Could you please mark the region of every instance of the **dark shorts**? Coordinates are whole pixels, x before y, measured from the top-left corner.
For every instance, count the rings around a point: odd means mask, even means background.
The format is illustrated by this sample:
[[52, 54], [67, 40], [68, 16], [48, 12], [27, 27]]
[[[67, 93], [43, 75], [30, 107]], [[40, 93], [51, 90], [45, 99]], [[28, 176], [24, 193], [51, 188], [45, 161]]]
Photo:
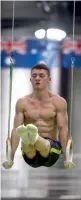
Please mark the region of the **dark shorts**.
[[59, 157], [61, 153], [61, 145], [59, 141], [55, 141], [51, 139], [47, 138], [44, 139], [48, 139], [50, 142], [50, 151], [48, 157], [45, 158], [41, 156], [39, 152], [37, 150], [35, 157], [33, 159], [29, 159], [24, 153], [23, 156], [23, 157], [26, 163], [32, 167], [34, 167], [34, 168], [42, 166], [49, 167], [55, 164]]

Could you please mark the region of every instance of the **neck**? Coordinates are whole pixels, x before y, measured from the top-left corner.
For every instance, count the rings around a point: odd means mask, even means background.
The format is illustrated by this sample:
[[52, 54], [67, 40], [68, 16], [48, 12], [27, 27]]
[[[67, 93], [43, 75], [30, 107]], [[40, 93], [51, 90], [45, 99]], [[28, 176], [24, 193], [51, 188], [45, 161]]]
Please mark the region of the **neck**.
[[34, 99], [38, 99], [39, 101], [42, 100], [46, 100], [49, 96], [49, 90], [47, 89], [45, 90], [40, 90], [42, 91], [35, 90], [33, 93], [33, 97]]

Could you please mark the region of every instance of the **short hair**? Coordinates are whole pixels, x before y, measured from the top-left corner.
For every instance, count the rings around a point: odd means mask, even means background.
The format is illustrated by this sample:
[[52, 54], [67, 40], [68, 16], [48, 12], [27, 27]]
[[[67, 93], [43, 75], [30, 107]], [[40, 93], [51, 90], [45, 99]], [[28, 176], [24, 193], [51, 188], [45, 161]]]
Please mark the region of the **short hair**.
[[35, 65], [31, 68], [31, 73], [33, 69], [40, 69], [38, 70], [42, 69], [46, 70], [48, 74], [49, 77], [50, 75], [50, 71], [46, 64], [42, 63], [39, 63]]

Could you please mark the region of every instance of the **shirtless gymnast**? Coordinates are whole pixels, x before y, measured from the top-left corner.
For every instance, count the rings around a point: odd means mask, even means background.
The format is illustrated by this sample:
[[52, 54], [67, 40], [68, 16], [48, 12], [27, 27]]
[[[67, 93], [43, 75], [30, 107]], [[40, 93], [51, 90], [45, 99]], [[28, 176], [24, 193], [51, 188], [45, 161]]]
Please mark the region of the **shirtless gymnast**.
[[[11, 161], [12, 161], [10, 165], [6, 162], [2, 165], [6, 168], [11, 168], [13, 164], [15, 153], [19, 144], [20, 139], [20, 137], [22, 141], [21, 146], [22, 155], [26, 163], [31, 166], [34, 167], [44, 166], [49, 167], [56, 163], [60, 155], [62, 149], [64, 156], [64, 168], [66, 165], [66, 148], [68, 140], [69, 135], [68, 132], [68, 126], [67, 105], [65, 99], [55, 94], [48, 90], [48, 85], [51, 80], [49, 68], [44, 64], [38, 64], [34, 66], [33, 66], [31, 70], [31, 76], [30, 80], [32, 84], [33, 88], [33, 92], [30, 94], [18, 100], [16, 104], [16, 111], [14, 119], [14, 125], [11, 134]], [[73, 166], [75, 165], [72, 162]]]

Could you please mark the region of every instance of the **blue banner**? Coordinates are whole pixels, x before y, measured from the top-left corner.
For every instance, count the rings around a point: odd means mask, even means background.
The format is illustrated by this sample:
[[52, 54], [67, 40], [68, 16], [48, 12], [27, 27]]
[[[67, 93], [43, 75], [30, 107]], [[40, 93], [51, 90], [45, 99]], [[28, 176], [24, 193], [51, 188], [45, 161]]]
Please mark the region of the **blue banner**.
[[[21, 38], [19, 39], [14, 40], [13, 45], [13, 55], [14, 67], [25, 68], [30, 68], [37, 63], [42, 62], [43, 62], [49, 66], [47, 67], [59, 67], [60, 60], [62, 60], [61, 65], [62, 63], [62, 67], [69, 68], [71, 67], [72, 61], [71, 61], [73, 54], [73, 43], [71, 39], [72, 38], [67, 38], [63, 41], [61, 47], [59, 42], [52, 40], [43, 39], [39, 40], [36, 39], [28, 40]], [[8, 68], [10, 65], [10, 58], [12, 47], [12, 43], [11, 39], [9, 39], [5, 41], [2, 41], [1, 46], [1, 67], [5, 68], [6, 67]], [[74, 43], [74, 59], [75, 57], [74, 67], [76, 67], [80, 68], [81, 66], [81, 38], [79, 37], [80, 38], [76, 38], [76, 40]], [[60, 51], [61, 49], [62, 57], [59, 58]]]

